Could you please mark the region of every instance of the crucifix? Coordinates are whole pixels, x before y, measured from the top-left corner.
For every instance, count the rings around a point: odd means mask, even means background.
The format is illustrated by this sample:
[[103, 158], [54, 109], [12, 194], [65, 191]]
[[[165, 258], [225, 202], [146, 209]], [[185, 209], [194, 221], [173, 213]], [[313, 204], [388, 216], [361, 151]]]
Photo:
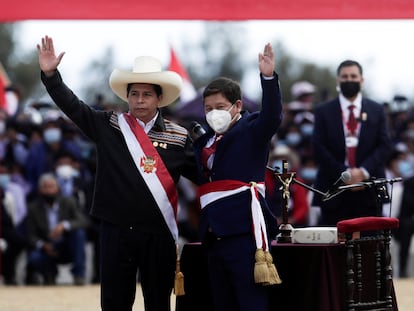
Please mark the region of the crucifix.
[[288, 163], [286, 160], [282, 160], [282, 173], [273, 173], [278, 178], [282, 185], [281, 185], [280, 189], [282, 193], [282, 205], [283, 211], [282, 218], [282, 222], [279, 227], [279, 232], [280, 232], [277, 236], [277, 242], [282, 243], [292, 243], [292, 234], [293, 226], [289, 223], [288, 214], [289, 208], [288, 208], [290, 196], [290, 191], [289, 189], [290, 185], [294, 179], [296, 172], [288, 172]]

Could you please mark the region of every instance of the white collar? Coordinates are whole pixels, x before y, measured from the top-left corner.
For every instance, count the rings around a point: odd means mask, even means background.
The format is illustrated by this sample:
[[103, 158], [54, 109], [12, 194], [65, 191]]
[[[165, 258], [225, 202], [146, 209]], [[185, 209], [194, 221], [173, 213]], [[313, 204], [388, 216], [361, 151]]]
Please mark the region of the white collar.
[[357, 111], [359, 111], [361, 110], [362, 100], [362, 96], [360, 92], [359, 92], [357, 96], [353, 102], [349, 101], [348, 99], [344, 97], [342, 93], [339, 93], [339, 101], [341, 105], [341, 107], [343, 111], [347, 111], [347, 109], [350, 105], [354, 105]]
[[158, 110], [157, 112], [153, 119], [152, 119], [147, 123], [145, 123], [137, 118], [136, 118], [141, 127], [144, 129], [145, 133], [148, 133], [154, 125], [157, 118], [159, 114]]

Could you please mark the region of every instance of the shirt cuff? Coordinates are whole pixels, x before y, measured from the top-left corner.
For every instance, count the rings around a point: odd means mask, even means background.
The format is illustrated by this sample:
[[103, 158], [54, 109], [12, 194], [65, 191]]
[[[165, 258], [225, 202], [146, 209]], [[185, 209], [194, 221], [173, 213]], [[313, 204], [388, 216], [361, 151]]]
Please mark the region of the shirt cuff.
[[71, 229], [71, 225], [69, 221], [62, 221], [62, 223], [65, 229], [65, 231], [69, 231]]
[[44, 243], [44, 241], [40, 240], [39, 239], [36, 243], [36, 247], [37, 249], [41, 249], [43, 247]]
[[369, 179], [370, 178], [370, 174], [369, 173], [364, 167], [360, 167], [360, 168], [362, 171], [364, 175], [365, 179]]
[[272, 80], [275, 78], [274, 74], [273, 76], [268, 76], [262, 75], [263, 79], [266, 80]]

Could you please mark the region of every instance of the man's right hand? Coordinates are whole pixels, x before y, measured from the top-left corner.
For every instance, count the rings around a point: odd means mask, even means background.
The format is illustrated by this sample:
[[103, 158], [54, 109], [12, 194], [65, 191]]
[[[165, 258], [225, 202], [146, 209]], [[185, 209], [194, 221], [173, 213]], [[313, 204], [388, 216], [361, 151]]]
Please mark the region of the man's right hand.
[[57, 254], [53, 247], [54, 246], [50, 243], [44, 243], [42, 247], [42, 248], [45, 253], [51, 257], [57, 257]]
[[57, 57], [55, 54], [53, 42], [52, 37], [45, 36], [37, 46], [38, 55], [39, 59], [39, 64], [41, 69], [48, 78], [53, 75], [61, 61], [65, 52], [60, 53]]

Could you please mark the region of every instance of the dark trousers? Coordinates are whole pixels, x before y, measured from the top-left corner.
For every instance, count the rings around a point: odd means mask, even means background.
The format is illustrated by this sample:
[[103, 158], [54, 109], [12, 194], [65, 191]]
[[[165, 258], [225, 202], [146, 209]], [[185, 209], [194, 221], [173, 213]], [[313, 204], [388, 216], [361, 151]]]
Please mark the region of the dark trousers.
[[40, 272], [44, 277], [53, 278], [57, 275], [57, 264], [62, 263], [74, 263], [71, 271], [74, 276], [83, 278], [85, 277], [86, 263], [86, 255], [85, 251], [86, 241], [86, 235], [84, 229], [78, 229], [65, 233], [60, 240], [52, 244], [57, 253], [57, 257], [51, 257], [43, 251], [39, 249], [36, 249], [30, 252], [28, 256], [28, 270], [30, 273], [35, 272]]
[[2, 232], [2, 238], [6, 239], [7, 245], [7, 249], [2, 255], [0, 250], [0, 273], [2, 273], [4, 278], [5, 284], [16, 284], [15, 274], [16, 266], [17, 259], [21, 252], [22, 252], [27, 248], [28, 244], [26, 237], [25, 232], [17, 228], [7, 228]]
[[157, 233], [149, 233], [140, 231], [138, 227], [128, 227], [122, 228], [102, 221], [101, 228], [101, 257], [101, 306], [103, 311], [131, 311], [135, 300], [137, 277], [137, 270], [140, 274], [140, 279], [146, 311], [170, 311], [170, 297], [173, 289], [176, 257], [176, 249], [174, 240], [169, 232]]
[[400, 223], [399, 227], [397, 231], [397, 237], [399, 240], [400, 245], [399, 256], [399, 267], [400, 271], [399, 276], [402, 277], [407, 277], [408, 275], [407, 267], [412, 236], [414, 233], [414, 221], [410, 218], [400, 218]]
[[211, 241], [208, 246], [208, 265], [211, 291], [213, 299], [214, 311], [268, 311], [268, 287], [259, 285], [254, 282], [254, 270], [256, 246], [252, 234], [245, 235], [223, 238], [219, 240]]

